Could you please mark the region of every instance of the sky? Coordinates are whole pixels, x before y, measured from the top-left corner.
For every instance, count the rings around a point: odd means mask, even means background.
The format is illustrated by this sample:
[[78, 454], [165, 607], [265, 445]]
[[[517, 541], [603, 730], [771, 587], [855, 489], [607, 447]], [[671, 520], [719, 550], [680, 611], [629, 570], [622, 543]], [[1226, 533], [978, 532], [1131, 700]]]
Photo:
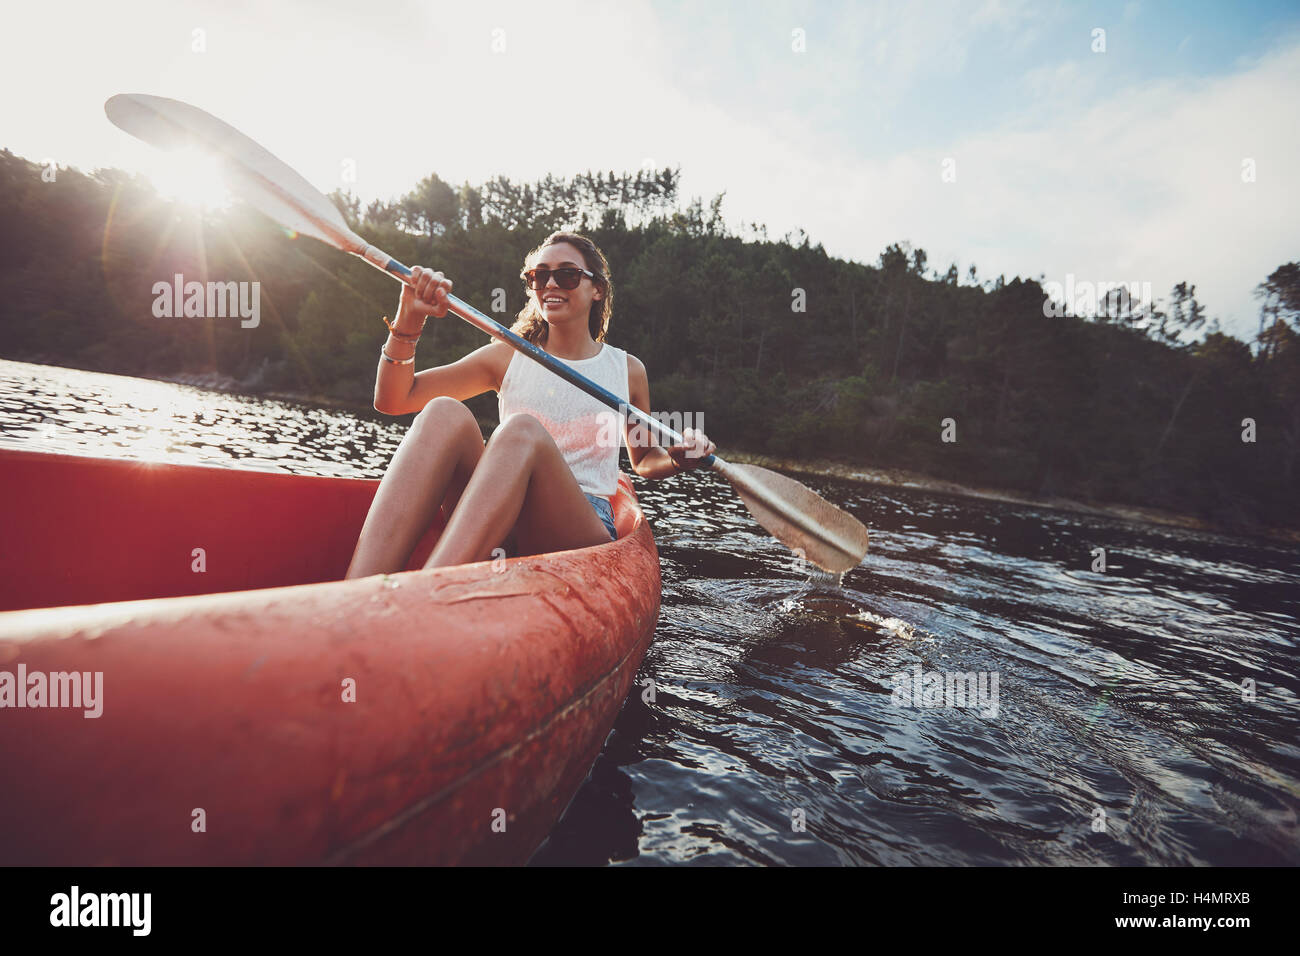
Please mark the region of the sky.
[[1021, 2], [1017, 0], [915, 0], [847, 3], [725, 2], [345, 2], [338, 0], [128, 0], [78, 3], [8, 5], [0, 38], [0, 145], [28, 158], [88, 170], [114, 165], [175, 183], [177, 165], [110, 125], [102, 105], [115, 92], [153, 93], [192, 102], [246, 132], [323, 189], [348, 188], [366, 200], [396, 198], [432, 171], [453, 185], [505, 175], [519, 182], [586, 171], [681, 165], [683, 199], [726, 193], [722, 209], [729, 224], [763, 222], [773, 238], [802, 229], [831, 255], [873, 264], [888, 243], [905, 240], [927, 251], [931, 268], [976, 266], [982, 282], [1002, 274], [1051, 281], [1149, 283], [1157, 299], [1185, 279], [1225, 331], [1248, 338], [1258, 327], [1257, 285], [1279, 265], [1300, 257], [1300, 2]]

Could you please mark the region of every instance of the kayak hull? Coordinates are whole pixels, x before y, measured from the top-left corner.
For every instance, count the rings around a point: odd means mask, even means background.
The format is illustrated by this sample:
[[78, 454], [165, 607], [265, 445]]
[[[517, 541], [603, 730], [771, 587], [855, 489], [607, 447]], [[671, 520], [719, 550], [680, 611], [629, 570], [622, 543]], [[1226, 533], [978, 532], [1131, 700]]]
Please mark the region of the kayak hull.
[[[68, 532], [58, 515], [73, 489], [91, 490], [102, 506], [98, 522], [61, 541], [63, 560], [44, 568], [78, 594], [173, 591], [243, 578], [308, 577], [305, 583], [0, 612], [0, 674], [25, 675], [28, 705], [1, 709], [0, 759], [10, 774], [0, 798], [0, 863], [7, 865], [507, 864], [524, 862], [548, 833], [589, 770], [630, 688], [657, 622], [660, 588], [657, 552], [626, 475], [614, 503], [620, 539], [588, 549], [340, 581], [377, 482], [0, 451], [6, 523], [19, 526], [4, 562], [42, 553], [43, 534]], [[47, 596], [30, 570], [1, 578], [7, 607]], [[205, 516], [187, 529], [184, 507], [164, 506], [144, 532], [140, 507], [163, 489]], [[316, 523], [305, 534], [316, 553], [279, 542], [285, 517]], [[71, 674], [99, 692], [94, 706], [71, 706]], [[106, 578], [92, 573], [110, 541], [119, 541], [118, 564]], [[417, 567], [441, 528], [440, 518], [412, 557]], [[170, 564], [194, 565], [199, 547], [210, 570], [176, 573]], [[45, 702], [33, 697], [32, 675], [46, 675]], [[91, 558], [67, 556], [82, 541]], [[219, 512], [242, 507], [248, 520]]]

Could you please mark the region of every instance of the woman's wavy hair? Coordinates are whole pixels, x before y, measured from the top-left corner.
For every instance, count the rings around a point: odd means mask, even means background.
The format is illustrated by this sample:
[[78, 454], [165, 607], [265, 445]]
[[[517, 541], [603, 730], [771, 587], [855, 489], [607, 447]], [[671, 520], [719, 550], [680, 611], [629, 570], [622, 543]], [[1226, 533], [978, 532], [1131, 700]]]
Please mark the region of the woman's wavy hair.
[[[552, 233], [526, 256], [525, 263], [548, 246], [562, 242], [569, 243], [581, 251], [587, 269], [595, 274], [593, 284], [604, 293], [600, 300], [592, 302], [589, 313], [589, 331], [595, 341], [603, 342], [611, 320], [614, 289], [608, 263], [603, 253], [589, 237], [573, 232], [557, 231]], [[519, 313], [511, 330], [534, 344], [540, 344], [546, 341], [549, 328], [545, 318], [535, 301], [534, 297], [530, 295], [525, 306]]]

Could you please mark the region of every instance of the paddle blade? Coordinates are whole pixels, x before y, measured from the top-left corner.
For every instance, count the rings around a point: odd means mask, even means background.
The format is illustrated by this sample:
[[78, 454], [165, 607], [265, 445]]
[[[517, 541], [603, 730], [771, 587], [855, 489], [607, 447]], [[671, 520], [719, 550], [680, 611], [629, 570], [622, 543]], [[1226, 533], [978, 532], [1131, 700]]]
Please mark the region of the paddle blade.
[[243, 133], [197, 107], [173, 99], [143, 94], [116, 94], [105, 103], [105, 111], [111, 122], [128, 133], [163, 150], [195, 148], [214, 158], [230, 190], [282, 225], [298, 233], [308, 235], [350, 252], [364, 247], [364, 243], [350, 230], [338, 209], [307, 180]]
[[866, 554], [868, 546], [868, 529], [853, 516], [828, 502], [800, 482], [776, 472], [758, 466], [726, 462], [718, 470], [732, 485], [755, 520], [785, 545], [826, 571], [842, 573], [858, 565]]

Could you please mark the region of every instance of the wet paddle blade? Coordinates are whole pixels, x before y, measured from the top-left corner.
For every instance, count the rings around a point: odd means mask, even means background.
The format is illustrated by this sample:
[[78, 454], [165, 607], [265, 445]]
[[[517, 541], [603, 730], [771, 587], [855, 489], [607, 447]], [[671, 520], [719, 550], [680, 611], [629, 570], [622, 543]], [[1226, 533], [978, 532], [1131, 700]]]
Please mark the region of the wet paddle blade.
[[307, 235], [348, 251], [364, 246], [332, 203], [306, 179], [243, 133], [197, 107], [173, 99], [143, 94], [116, 94], [105, 103], [105, 111], [110, 121], [128, 133], [156, 147], [166, 150], [194, 148], [214, 158], [230, 190], [282, 225], [298, 233]]
[[755, 520], [790, 549], [823, 569], [835, 573], [842, 573], [858, 565], [868, 550], [868, 529], [853, 516], [833, 505], [796, 480], [759, 466], [726, 462], [717, 471], [730, 482]]

